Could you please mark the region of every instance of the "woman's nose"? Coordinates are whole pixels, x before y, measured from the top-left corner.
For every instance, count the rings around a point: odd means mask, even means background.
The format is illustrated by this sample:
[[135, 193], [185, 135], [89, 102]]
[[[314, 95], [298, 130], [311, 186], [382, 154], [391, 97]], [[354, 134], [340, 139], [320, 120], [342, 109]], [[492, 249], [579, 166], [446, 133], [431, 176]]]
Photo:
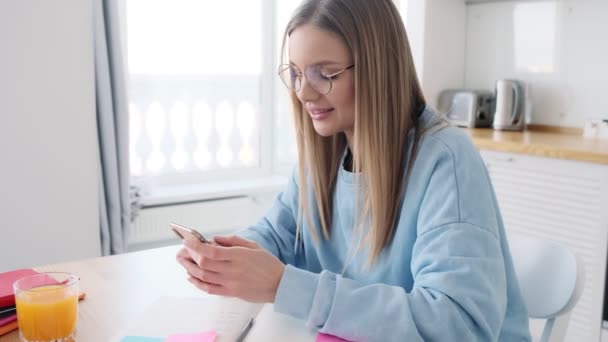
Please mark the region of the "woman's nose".
[[302, 78], [300, 89], [296, 92], [297, 97], [303, 102], [312, 101], [316, 100], [322, 95], [315, 90], [315, 89], [310, 86], [306, 78]]

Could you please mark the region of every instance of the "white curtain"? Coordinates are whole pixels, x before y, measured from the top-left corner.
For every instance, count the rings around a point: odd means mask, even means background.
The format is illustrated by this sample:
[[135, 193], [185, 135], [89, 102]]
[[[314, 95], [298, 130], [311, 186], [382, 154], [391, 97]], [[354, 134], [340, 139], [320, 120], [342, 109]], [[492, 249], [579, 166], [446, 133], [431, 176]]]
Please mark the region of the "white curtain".
[[118, 0], [93, 0], [95, 40], [96, 101], [98, 136], [100, 156], [99, 164], [100, 232], [103, 255], [122, 253], [127, 251], [128, 229], [138, 207], [138, 192], [136, 188], [130, 186], [129, 181], [130, 175], [128, 161], [128, 106], [125, 79], [126, 75], [122, 49], [120, 29], [119, 4]]

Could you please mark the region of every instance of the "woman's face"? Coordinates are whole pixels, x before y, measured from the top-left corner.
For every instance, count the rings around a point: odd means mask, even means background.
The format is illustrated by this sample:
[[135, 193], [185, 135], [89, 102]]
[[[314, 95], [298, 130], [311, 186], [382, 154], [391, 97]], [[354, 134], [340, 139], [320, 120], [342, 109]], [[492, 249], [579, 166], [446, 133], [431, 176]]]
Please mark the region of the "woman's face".
[[[332, 87], [328, 94], [321, 94], [311, 86], [307, 77], [303, 76], [300, 88], [296, 93], [299, 100], [304, 106], [313, 123], [316, 132], [323, 136], [330, 136], [344, 131], [348, 136], [354, 130], [354, 109], [355, 105], [353, 68], [351, 68], [331, 79]], [[324, 75], [332, 74], [353, 65], [352, 57], [343, 41], [334, 34], [310, 24], [306, 24], [295, 29], [289, 37], [289, 48], [290, 64], [302, 73], [311, 65], [318, 65]]]

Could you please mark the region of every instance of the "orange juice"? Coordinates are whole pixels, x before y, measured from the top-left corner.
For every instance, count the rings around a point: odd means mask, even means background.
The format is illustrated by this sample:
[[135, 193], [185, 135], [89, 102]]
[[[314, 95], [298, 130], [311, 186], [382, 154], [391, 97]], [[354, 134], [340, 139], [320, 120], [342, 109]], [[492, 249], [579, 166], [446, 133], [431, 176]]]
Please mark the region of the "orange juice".
[[78, 294], [62, 285], [46, 285], [37, 287], [18, 293], [16, 297], [16, 303], [18, 323], [20, 331], [25, 339], [31, 341], [47, 341], [64, 338], [70, 336], [75, 330], [77, 318]]

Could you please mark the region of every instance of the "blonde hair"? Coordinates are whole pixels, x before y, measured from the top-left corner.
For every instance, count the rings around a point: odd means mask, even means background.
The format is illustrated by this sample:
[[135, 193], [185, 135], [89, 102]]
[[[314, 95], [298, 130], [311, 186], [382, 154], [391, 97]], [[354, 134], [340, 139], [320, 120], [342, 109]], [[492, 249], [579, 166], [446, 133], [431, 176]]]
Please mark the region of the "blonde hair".
[[[288, 24], [283, 38], [282, 53], [284, 58], [287, 39], [295, 29], [305, 24], [311, 24], [338, 35], [352, 54], [354, 63], [355, 115], [353, 142], [353, 170], [357, 172], [356, 180], [359, 185], [356, 198], [357, 207], [354, 227], [364, 245], [369, 248], [368, 266], [375, 262], [392, 237], [408, 176], [416, 156], [421, 135], [418, 125], [418, 115], [425, 102], [417, 77], [405, 29], [399, 13], [392, 0], [306, 0], [296, 10]], [[307, 115], [303, 106], [292, 90], [291, 95], [298, 150], [299, 172], [299, 201], [296, 246], [300, 240], [303, 211], [311, 234], [317, 239], [318, 235], [311, 221], [308, 194], [308, 178], [312, 182], [314, 197], [324, 239], [329, 239], [331, 230], [332, 199], [341, 160], [347, 144], [344, 133], [324, 138], [315, 132], [311, 118]], [[414, 143], [406, 162], [407, 136], [411, 129], [415, 129]]]

